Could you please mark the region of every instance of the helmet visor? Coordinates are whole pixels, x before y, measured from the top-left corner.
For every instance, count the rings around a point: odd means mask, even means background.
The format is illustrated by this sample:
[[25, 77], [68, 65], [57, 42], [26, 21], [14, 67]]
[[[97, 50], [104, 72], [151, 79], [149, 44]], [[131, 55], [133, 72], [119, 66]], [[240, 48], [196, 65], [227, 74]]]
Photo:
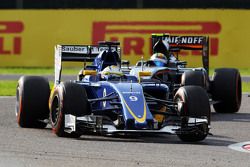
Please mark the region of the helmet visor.
[[166, 66], [166, 64], [160, 61], [154, 61], [155, 65], [158, 67], [162, 67]]

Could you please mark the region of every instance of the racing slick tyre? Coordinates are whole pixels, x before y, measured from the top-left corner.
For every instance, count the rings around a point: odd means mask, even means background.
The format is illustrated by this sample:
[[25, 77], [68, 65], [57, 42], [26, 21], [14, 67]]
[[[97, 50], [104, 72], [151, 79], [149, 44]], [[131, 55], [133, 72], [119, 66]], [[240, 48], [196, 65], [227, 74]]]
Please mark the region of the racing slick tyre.
[[65, 132], [65, 114], [69, 114], [73, 115], [77, 117], [86, 115], [90, 113], [90, 106], [87, 99], [87, 95], [85, 90], [81, 85], [71, 82], [66, 82], [61, 84], [55, 88], [51, 97], [50, 118], [52, 126], [52, 130], [57, 136], [62, 137], [68, 137], [77, 138], [81, 135], [76, 132], [69, 133]]
[[174, 100], [178, 105], [178, 110], [181, 117], [206, 118], [208, 119], [208, 123], [203, 125], [198, 125], [196, 126], [197, 130], [188, 133], [184, 132], [187, 127], [186, 126], [186, 122], [183, 124], [182, 122], [182, 129], [180, 134], [177, 134], [178, 136], [182, 141], [193, 142], [204, 140], [208, 134], [209, 129], [208, 126], [210, 123], [210, 108], [209, 99], [207, 94], [205, 90], [199, 86], [184, 86], [180, 88], [179, 88], [175, 95]]
[[182, 76], [181, 81], [181, 85], [185, 86], [192, 85], [197, 86], [201, 86], [202, 88], [206, 88], [207, 82], [208, 80], [203, 71], [185, 71]]
[[36, 76], [23, 76], [19, 79], [16, 91], [16, 112], [17, 122], [20, 127], [29, 128], [44, 128], [48, 125], [47, 124], [44, 120], [49, 118], [49, 109], [48, 102], [50, 93], [50, 89], [49, 85], [48, 80], [42, 77]]
[[241, 104], [242, 92], [241, 77], [239, 71], [236, 69], [226, 68], [223, 68], [219, 69], [215, 69], [215, 72], [213, 76], [212, 83], [212, 98], [214, 101], [218, 101], [218, 103], [215, 103], [213, 106], [216, 112], [221, 113], [233, 113], [238, 112], [239, 109]]

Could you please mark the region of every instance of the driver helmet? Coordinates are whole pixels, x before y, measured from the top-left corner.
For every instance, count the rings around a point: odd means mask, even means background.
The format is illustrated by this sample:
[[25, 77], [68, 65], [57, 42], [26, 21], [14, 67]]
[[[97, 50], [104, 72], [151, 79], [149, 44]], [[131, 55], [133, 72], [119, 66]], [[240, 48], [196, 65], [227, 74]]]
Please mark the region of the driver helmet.
[[123, 73], [122, 72], [118, 66], [113, 65], [111, 66], [107, 66], [107, 67], [103, 69], [104, 70], [100, 72], [101, 76], [101, 78], [106, 79], [110, 78], [108, 77], [116, 76], [118, 77], [119, 76]]
[[157, 67], [165, 67], [166, 66], [168, 61], [166, 56], [164, 54], [160, 53], [156, 53], [152, 55], [150, 59], [150, 60], [154, 62]]

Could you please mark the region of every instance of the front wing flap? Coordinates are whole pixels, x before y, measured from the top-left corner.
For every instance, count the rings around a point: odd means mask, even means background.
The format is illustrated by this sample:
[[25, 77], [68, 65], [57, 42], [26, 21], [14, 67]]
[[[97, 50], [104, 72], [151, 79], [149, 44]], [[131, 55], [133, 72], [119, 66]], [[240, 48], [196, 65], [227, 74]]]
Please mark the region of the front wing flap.
[[161, 128], [153, 129], [134, 130], [118, 129], [113, 124], [108, 121], [108, 119], [102, 116], [86, 115], [87, 116], [78, 117], [68, 114], [66, 115], [65, 116], [65, 132], [69, 133], [76, 132], [81, 134], [87, 132], [94, 132], [104, 134], [130, 134], [132, 133], [145, 134], [149, 133], [154, 134], [177, 134], [190, 133], [194, 133], [197, 129], [196, 127], [200, 125], [208, 124], [208, 119], [204, 118], [188, 118], [188, 121], [185, 127], [186, 128], [181, 128], [181, 125], [167, 125]]

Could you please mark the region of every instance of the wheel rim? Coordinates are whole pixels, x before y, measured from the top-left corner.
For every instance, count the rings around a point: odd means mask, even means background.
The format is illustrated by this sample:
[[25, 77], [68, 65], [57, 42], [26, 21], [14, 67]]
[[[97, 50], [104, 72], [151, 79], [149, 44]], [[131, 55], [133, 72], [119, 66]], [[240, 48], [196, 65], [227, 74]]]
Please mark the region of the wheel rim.
[[187, 115], [187, 109], [184, 102], [183, 98], [180, 96], [178, 96], [175, 100], [175, 101], [177, 104], [177, 109], [179, 113], [179, 115], [183, 116], [186, 115]]
[[179, 96], [176, 100], [178, 112], [179, 110], [180, 114], [183, 109], [183, 103], [180, 97]]
[[52, 125], [56, 125], [57, 124], [60, 111], [59, 99], [56, 95], [53, 100], [52, 106], [51, 117]]

